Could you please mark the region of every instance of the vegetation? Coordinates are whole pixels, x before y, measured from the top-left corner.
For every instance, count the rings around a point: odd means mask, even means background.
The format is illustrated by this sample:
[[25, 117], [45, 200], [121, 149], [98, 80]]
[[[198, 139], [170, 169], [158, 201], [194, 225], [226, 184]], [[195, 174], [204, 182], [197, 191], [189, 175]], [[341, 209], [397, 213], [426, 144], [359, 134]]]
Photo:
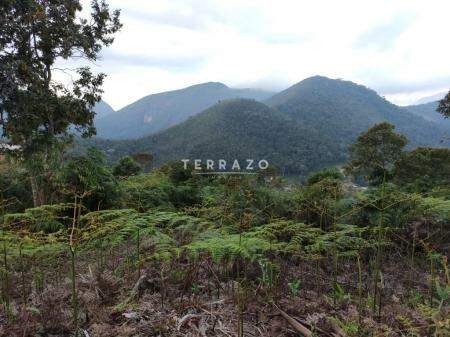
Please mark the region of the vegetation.
[[[30, 188], [27, 183], [13, 185], [5, 169], [5, 184], [14, 188], [2, 198], [1, 318], [1, 332], [9, 336], [33, 336], [37, 334], [115, 336], [198, 334], [206, 336], [255, 335], [291, 336], [293, 331], [305, 336], [383, 336], [445, 336], [449, 333], [450, 283], [447, 261], [450, 217], [450, 201], [441, 188], [449, 183], [445, 175], [448, 155], [445, 149], [420, 149], [410, 152], [400, 152], [402, 145], [383, 153], [389, 162], [391, 181], [385, 180], [368, 188], [357, 187], [337, 169], [331, 167], [310, 175], [304, 185], [294, 185], [280, 178], [268, 179], [264, 176], [199, 176], [180, 162], [169, 163], [149, 173], [128, 172], [129, 157], [108, 168], [99, 150], [91, 149], [82, 154], [66, 155], [63, 164], [54, 173], [52, 204], [29, 208]], [[360, 140], [380, 130], [395, 144], [404, 144], [404, 138], [394, 134], [390, 125], [381, 124], [361, 135]], [[420, 179], [424, 172], [414, 172], [415, 164], [428, 173], [427, 185]], [[10, 201], [22, 198], [29, 201], [12, 206]], [[112, 171], [122, 172], [117, 179]]]
[[[0, 119], [5, 140], [16, 146], [3, 146], [9, 154], [0, 158], [0, 336], [135, 336], [303, 336], [307, 337], [424, 336], [442, 337], [450, 335], [450, 274], [448, 265], [450, 230], [450, 204], [449, 149], [423, 148], [405, 152], [406, 137], [394, 132], [394, 126], [379, 119], [402, 123], [398, 129], [408, 131], [414, 144], [434, 143], [443, 131], [420, 128], [431, 124], [391, 105], [367, 89], [345, 82], [313, 77], [271, 98], [267, 105], [246, 99], [226, 100], [166, 131], [136, 141], [118, 142], [111, 153], [117, 160], [110, 166], [102, 150], [86, 147], [69, 148], [72, 130], [85, 137], [93, 134], [94, 107], [104, 111], [103, 119], [119, 115], [99, 103], [104, 74], [93, 74], [89, 68], [78, 68], [73, 83], [67, 87], [54, 80], [57, 61], [79, 58], [95, 61], [102, 47], [110, 45], [121, 26], [117, 11], [111, 12], [106, 2], [93, 0], [89, 19], [80, 14], [81, 6], [77, 0], [25, 1], [4, 0], [0, 5]], [[255, 160], [264, 159], [273, 164], [268, 170], [227, 175], [195, 170], [177, 159], [189, 157], [246, 161], [250, 154]], [[215, 95], [195, 99], [197, 105], [177, 107], [185, 112], [174, 121], [186, 118]], [[200, 88], [191, 87], [176, 93], [167, 93], [144, 99], [156, 103]], [[163, 110], [149, 112], [159, 128], [172, 123]], [[345, 166], [348, 172], [359, 177], [358, 184], [337, 165], [347, 161], [346, 146], [356, 139], [350, 150], [350, 160]], [[203, 85], [226, 96], [237, 94], [219, 83]], [[351, 119], [367, 108], [372, 115], [369, 119]], [[298, 174], [303, 184], [284, 179], [284, 174]], [[313, 115], [318, 100], [324, 115]], [[372, 117], [377, 124], [364, 131]], [[350, 101], [360, 108], [347, 110]], [[97, 146], [112, 144], [96, 139]], [[317, 87], [327, 87], [327, 95]]]
[[93, 106], [100, 100], [101, 88], [105, 75], [92, 73], [89, 67], [80, 67], [72, 71], [68, 69], [61, 71], [72, 73], [72, 84], [66, 85], [55, 80], [54, 73], [60, 71], [56, 62], [73, 58], [95, 61], [103, 46], [109, 46], [113, 41], [113, 36], [120, 28], [119, 11], [111, 12], [105, 2], [93, 1], [90, 21], [80, 17], [81, 5], [77, 0], [61, 1], [2, 1], [0, 8], [0, 18], [2, 25], [0, 36], [0, 105], [1, 123], [3, 136], [12, 144], [19, 148], [10, 153], [26, 167], [32, 186], [34, 205], [38, 206], [46, 203], [44, 187], [52, 170], [51, 164], [67, 141], [67, 132], [72, 126], [84, 136], [94, 135], [93, 121], [94, 115]]
[[449, 118], [450, 116], [450, 90], [445, 97], [440, 101], [439, 100], [439, 104], [436, 110], [440, 113], [446, 118]]
[[154, 154], [154, 164], [158, 166], [172, 160], [180, 160], [186, 158], [207, 158], [215, 160], [224, 159], [231, 163], [235, 159], [246, 161], [250, 152], [254, 160], [266, 159], [271, 164], [283, 168], [283, 173], [305, 175], [316, 169], [344, 160], [346, 156], [332, 138], [322, 135], [312, 129], [306, 128], [263, 104], [252, 100], [237, 99], [223, 101], [182, 123], [157, 134], [134, 141], [127, 141], [115, 142], [97, 140], [90, 144], [112, 153], [113, 158], [139, 152], [150, 153]]
[[377, 124], [359, 136], [356, 143], [350, 147], [350, 162], [346, 169], [356, 175], [363, 175], [368, 182], [372, 184], [380, 184], [384, 181], [391, 178], [395, 163], [399, 160], [403, 149], [406, 145], [408, 141], [405, 136], [397, 134], [393, 131], [395, 127], [387, 122]]
[[150, 95], [146, 96], [131, 104], [121, 109], [115, 114], [110, 114], [96, 121], [96, 126], [99, 137], [110, 139], [131, 139], [143, 137], [157, 133], [182, 122], [208, 108], [222, 100], [237, 98], [246, 98], [259, 100], [263, 100], [270, 96], [270, 92], [252, 89], [232, 89], [221, 83], [210, 82], [195, 85], [182, 89]]
[[290, 116], [308, 128], [318, 130], [324, 135], [333, 135], [335, 141], [341, 142], [342, 150], [355, 141], [359, 134], [376, 123], [386, 122], [395, 125], [397, 131], [407, 136], [412, 147], [423, 146], [442, 146], [441, 141], [447, 133], [448, 127], [422, 118], [412, 113], [407, 109], [399, 107], [387, 101], [372, 90], [348, 81], [334, 80], [320, 76], [313, 76], [275, 95], [266, 101], [268, 105]]

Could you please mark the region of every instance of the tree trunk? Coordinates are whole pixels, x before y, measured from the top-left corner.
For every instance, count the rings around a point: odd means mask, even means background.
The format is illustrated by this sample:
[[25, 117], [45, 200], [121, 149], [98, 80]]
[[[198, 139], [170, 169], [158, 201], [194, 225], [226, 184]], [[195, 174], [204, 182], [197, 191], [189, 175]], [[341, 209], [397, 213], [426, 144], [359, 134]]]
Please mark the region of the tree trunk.
[[44, 196], [42, 189], [39, 185], [36, 178], [37, 177], [32, 174], [30, 174], [30, 180], [32, 192], [33, 201], [34, 207], [37, 207], [42, 205], [45, 203]]

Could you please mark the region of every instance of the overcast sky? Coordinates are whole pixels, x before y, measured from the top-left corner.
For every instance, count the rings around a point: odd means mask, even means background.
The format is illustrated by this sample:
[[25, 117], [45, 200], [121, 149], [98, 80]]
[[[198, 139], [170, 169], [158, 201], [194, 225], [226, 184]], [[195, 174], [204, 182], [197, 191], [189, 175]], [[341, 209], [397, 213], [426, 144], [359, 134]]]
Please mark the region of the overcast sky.
[[104, 87], [104, 100], [117, 109], [149, 94], [176, 89], [201, 82], [218, 81], [232, 87], [252, 87], [273, 90], [281, 90], [310, 76], [319, 75], [350, 80], [368, 86], [395, 103], [408, 104], [420, 98], [448, 90], [450, 86], [450, 0], [357, 0], [353, 1], [291, 0], [109, 0], [111, 8], [121, 8], [124, 28], [117, 36], [114, 44], [103, 52], [102, 60], [97, 62], [97, 69], [108, 74]]

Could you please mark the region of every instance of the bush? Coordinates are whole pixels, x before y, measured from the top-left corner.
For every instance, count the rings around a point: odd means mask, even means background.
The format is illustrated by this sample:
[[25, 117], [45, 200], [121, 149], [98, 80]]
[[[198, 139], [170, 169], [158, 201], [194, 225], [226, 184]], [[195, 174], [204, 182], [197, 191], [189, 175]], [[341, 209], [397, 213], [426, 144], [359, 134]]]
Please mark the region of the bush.
[[113, 168], [112, 172], [114, 176], [119, 177], [128, 177], [130, 176], [139, 174], [142, 170], [141, 166], [133, 159], [131, 157], [127, 156], [119, 160], [113, 167]]

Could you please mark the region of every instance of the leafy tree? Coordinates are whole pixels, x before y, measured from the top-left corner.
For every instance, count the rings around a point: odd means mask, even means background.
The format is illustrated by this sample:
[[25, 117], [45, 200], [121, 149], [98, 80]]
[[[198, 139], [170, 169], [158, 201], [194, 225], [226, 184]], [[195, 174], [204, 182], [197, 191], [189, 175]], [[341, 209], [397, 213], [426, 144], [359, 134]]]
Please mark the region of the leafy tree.
[[408, 141], [406, 137], [394, 132], [395, 126], [386, 122], [374, 125], [374, 126], [359, 136], [356, 143], [350, 147], [350, 162], [346, 167], [346, 171], [357, 176], [362, 175], [373, 185], [380, 184], [383, 180], [391, 177], [395, 162], [400, 158], [403, 149]]
[[128, 177], [130, 176], [139, 174], [142, 170], [141, 166], [132, 158], [128, 156], [126, 156], [119, 160], [119, 162], [113, 167], [113, 171], [114, 176], [119, 177]]
[[405, 153], [400, 160], [396, 161], [394, 173], [394, 182], [405, 189], [414, 192], [427, 192], [436, 188], [450, 188], [450, 150], [445, 148], [418, 148], [413, 151]]
[[440, 113], [446, 118], [450, 118], [450, 90], [445, 97], [441, 100], [440, 99], [439, 104], [436, 110]]
[[344, 178], [343, 174], [337, 168], [333, 167], [331, 168], [327, 168], [320, 171], [314, 173], [309, 176], [307, 180], [307, 185], [312, 185], [325, 179], [328, 179], [342, 181]]
[[[71, 126], [86, 137], [96, 133], [93, 124], [94, 113], [93, 106], [100, 100], [101, 88], [105, 75], [93, 73], [89, 67], [80, 67], [76, 69], [62, 69], [61, 63], [74, 58], [95, 61], [103, 46], [109, 46], [113, 41], [113, 36], [120, 28], [119, 11], [111, 11], [104, 1], [92, 0], [91, 5], [91, 18], [87, 19], [81, 16], [82, 6], [78, 0], [31, 0], [25, 1], [5, 0], [0, 2], [0, 19], [2, 27], [0, 35], [0, 119], [3, 135], [13, 144], [20, 146], [20, 151], [16, 151], [16, 156], [23, 161], [29, 172], [33, 193], [33, 198], [36, 205], [44, 203], [44, 195], [38, 193], [45, 182], [39, 179], [45, 169], [45, 164], [53, 154], [53, 149], [60, 144], [68, 137], [68, 131]], [[56, 80], [55, 73], [59, 71], [69, 75], [72, 82], [66, 85]]]
[[111, 171], [106, 166], [104, 155], [98, 150], [90, 147], [85, 155], [79, 155], [68, 158], [58, 174], [57, 178], [57, 182], [62, 192], [72, 198], [76, 196], [80, 203], [89, 209], [94, 210], [111, 207], [115, 202], [119, 195], [119, 190], [117, 182]]

